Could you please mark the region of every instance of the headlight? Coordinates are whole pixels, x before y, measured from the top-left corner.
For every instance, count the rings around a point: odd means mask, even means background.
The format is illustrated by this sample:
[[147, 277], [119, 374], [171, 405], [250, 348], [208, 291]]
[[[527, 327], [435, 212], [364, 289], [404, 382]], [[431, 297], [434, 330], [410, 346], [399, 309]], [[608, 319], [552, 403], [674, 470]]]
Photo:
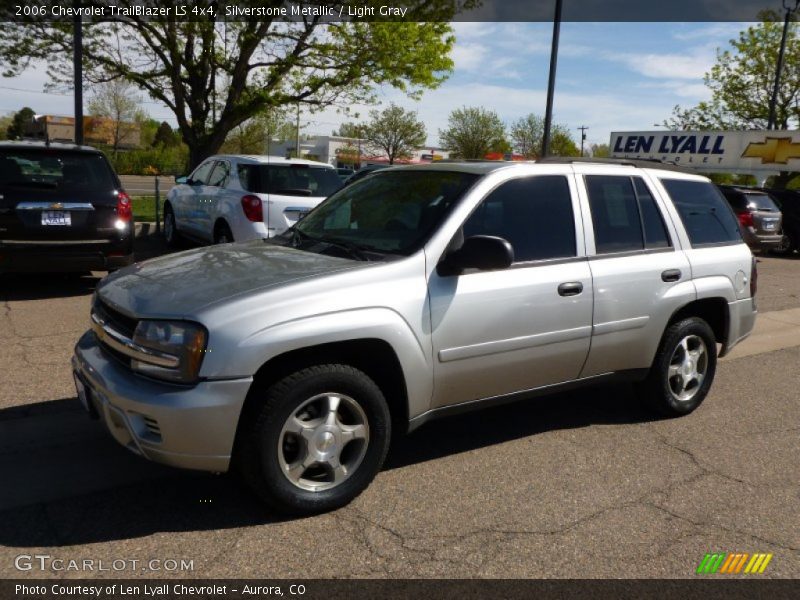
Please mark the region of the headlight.
[[131, 368], [135, 371], [155, 378], [184, 383], [191, 383], [197, 379], [207, 342], [207, 331], [203, 326], [195, 323], [178, 321], [143, 320], [138, 323], [133, 338], [134, 344], [152, 353], [153, 359], [131, 360]]

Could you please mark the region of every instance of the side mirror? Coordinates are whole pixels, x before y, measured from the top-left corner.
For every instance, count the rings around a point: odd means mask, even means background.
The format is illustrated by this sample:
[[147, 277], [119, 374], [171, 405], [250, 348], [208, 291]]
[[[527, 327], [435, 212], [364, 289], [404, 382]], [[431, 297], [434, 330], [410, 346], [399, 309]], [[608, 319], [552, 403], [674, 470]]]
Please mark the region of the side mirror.
[[179, 185], [182, 184], [187, 184], [188, 182], [188, 176], [184, 175], [185, 176], [175, 176], [175, 183]]
[[514, 253], [511, 244], [505, 239], [494, 236], [477, 235], [467, 238], [460, 248], [446, 255], [439, 264], [437, 268], [438, 274], [442, 276], [458, 275], [467, 269], [476, 269], [484, 271], [504, 269], [509, 267], [514, 262]]

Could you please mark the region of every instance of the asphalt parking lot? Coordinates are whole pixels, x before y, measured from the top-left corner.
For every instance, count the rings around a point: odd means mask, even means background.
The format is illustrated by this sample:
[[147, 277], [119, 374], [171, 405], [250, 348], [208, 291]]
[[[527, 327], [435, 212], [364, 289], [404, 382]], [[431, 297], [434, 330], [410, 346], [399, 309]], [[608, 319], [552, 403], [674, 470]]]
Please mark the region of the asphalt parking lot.
[[[706, 552], [769, 552], [775, 555], [763, 577], [800, 577], [800, 408], [797, 389], [800, 364], [800, 282], [800, 255], [789, 259], [761, 257], [759, 287], [760, 322], [770, 323], [766, 338], [748, 340], [737, 353], [721, 362], [713, 391], [695, 414], [677, 420], [658, 420], [643, 409], [630, 386], [608, 386], [536, 400], [431, 423], [393, 446], [385, 469], [357, 501], [337, 512], [305, 519], [282, 519], [264, 510], [236, 478], [178, 471], [152, 465], [128, 454], [78, 408], [69, 367], [72, 345], [87, 326], [89, 301], [96, 277], [0, 277], [0, 552], [0, 578], [27, 576], [263, 577], [274, 578], [383, 577], [692, 577]], [[14, 559], [21, 553], [98, 560], [192, 560], [192, 570], [183, 572], [134, 568], [121, 572], [18, 572]], [[144, 257], [161, 252], [157, 240], [147, 237], [141, 247]]]

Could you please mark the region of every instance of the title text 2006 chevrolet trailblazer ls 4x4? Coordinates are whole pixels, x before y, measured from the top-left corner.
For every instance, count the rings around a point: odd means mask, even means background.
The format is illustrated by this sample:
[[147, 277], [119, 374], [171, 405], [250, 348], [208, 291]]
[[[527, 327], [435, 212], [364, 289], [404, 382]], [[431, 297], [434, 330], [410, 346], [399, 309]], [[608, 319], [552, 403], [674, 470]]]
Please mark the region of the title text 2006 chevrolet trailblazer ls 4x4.
[[99, 415], [118, 442], [149, 459], [181, 467], [213, 471], [238, 467], [264, 500], [278, 510], [299, 513], [323, 511], [343, 505], [360, 493], [379, 471], [387, 453], [392, 427], [411, 430], [432, 417], [612, 378], [637, 380], [642, 399], [669, 416], [690, 413], [703, 401], [714, 379], [718, 343], [723, 354], [750, 333], [755, 321], [756, 267], [729, 206], [708, 179], [658, 164], [548, 160], [535, 163], [451, 163], [383, 170], [333, 195], [292, 228], [276, 238], [187, 251], [128, 267], [103, 280], [92, 303], [92, 328], [77, 343], [73, 365], [80, 398]]

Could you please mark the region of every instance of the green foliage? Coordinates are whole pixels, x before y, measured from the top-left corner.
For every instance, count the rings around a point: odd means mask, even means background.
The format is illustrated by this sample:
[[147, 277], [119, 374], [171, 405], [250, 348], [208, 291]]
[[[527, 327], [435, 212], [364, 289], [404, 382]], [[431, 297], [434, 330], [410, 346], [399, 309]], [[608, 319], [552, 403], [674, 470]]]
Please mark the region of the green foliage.
[[13, 115], [7, 115], [5, 116], [0, 116], [0, 140], [4, 140], [8, 139], [8, 129], [11, 125], [13, 120]]
[[346, 122], [341, 125], [339, 129], [333, 131], [332, 135], [335, 136], [360, 139], [364, 137], [364, 131], [365, 125], [353, 122]]
[[[144, 18], [110, 18], [102, 22], [84, 23], [84, 72], [87, 82], [101, 82], [120, 78], [128, 81], [173, 110], [182, 139], [190, 149], [190, 164], [194, 166], [221, 147], [231, 130], [268, 109], [300, 104], [312, 111], [330, 106], [347, 107], [355, 103], [374, 102], [376, 87], [391, 86], [418, 99], [423, 90], [440, 86], [454, 66], [449, 56], [455, 40], [450, 22], [459, 10], [475, 5], [476, 0], [403, 0], [399, 3], [411, 12], [403, 22], [370, 22], [360, 21], [324, 24], [318, 16], [295, 22], [256, 19], [218, 23], [214, 19], [157, 21]], [[30, 22], [6, 24], [0, 30], [0, 65], [6, 75], [17, 75], [37, 60], [46, 61], [49, 77], [55, 82], [72, 83], [72, 22]], [[297, 0], [296, 5], [312, 7], [318, 5], [317, 0]], [[244, 0], [238, 6], [263, 6], [263, 2]], [[119, 0], [114, 3], [124, 8], [140, 0]], [[386, 3], [366, 0], [360, 4], [376, 7]], [[349, 1], [325, 3], [336, 10]], [[152, 0], [153, 5], [168, 4], [165, 0]]]
[[[515, 151], [527, 158], [537, 158], [541, 155], [544, 130], [544, 119], [532, 113], [513, 122], [510, 129], [510, 135]], [[551, 127], [550, 154], [556, 156], [578, 156], [580, 153], [579, 149], [572, 138], [568, 126], [556, 124]]]
[[272, 146], [282, 141], [294, 139], [296, 135], [296, 125], [286, 119], [286, 111], [276, 109], [268, 113], [261, 114], [233, 128], [220, 149], [220, 152], [234, 154], [273, 154]]
[[153, 175], [157, 174], [170, 175], [181, 175], [189, 172], [188, 165], [189, 149], [183, 144], [171, 147], [162, 146], [118, 152], [116, 156], [112, 154], [109, 158], [116, 172], [121, 175]]
[[106, 119], [100, 127], [102, 135], [111, 140], [111, 152], [116, 156], [121, 146], [140, 145], [140, 125], [148, 118], [139, 105], [141, 99], [134, 94], [135, 88], [131, 83], [121, 79], [111, 81], [105, 82], [93, 86], [93, 95], [87, 106], [88, 115]]
[[496, 112], [479, 107], [464, 107], [451, 112], [448, 119], [448, 127], [444, 130], [439, 130], [439, 136], [441, 145], [448, 150], [454, 158], [473, 159], [484, 158], [489, 152], [507, 152], [510, 148], [509, 144], [505, 138], [505, 128]]
[[[673, 116], [663, 123], [672, 129], [765, 129], [767, 125], [770, 99], [772, 95], [783, 24], [774, 20], [769, 20], [750, 27], [740, 33], [737, 39], [730, 40], [730, 49], [717, 49], [717, 62], [705, 76], [704, 81], [713, 94], [711, 100], [687, 109], [677, 106], [673, 110]], [[787, 39], [785, 57], [776, 104], [776, 125], [778, 129], [796, 128], [800, 126], [800, 37], [796, 23], [790, 23]]]
[[382, 111], [371, 111], [371, 119], [363, 128], [363, 136], [370, 146], [374, 147], [385, 153], [389, 160], [389, 164], [393, 164], [397, 158], [408, 158], [413, 150], [425, 144], [427, 135], [424, 124], [418, 120], [416, 111], [408, 111], [392, 103]]
[[162, 146], [160, 147], [170, 148], [178, 145], [180, 141], [171, 127], [165, 120], [159, 124], [152, 139], [151, 146], [156, 147]]
[[590, 153], [592, 157], [603, 158], [610, 157], [611, 153], [610, 150], [610, 146], [607, 144], [592, 144], [590, 147]]
[[6, 128], [5, 134], [7, 139], [12, 140], [19, 140], [24, 136], [25, 128], [25, 124], [33, 120], [35, 115], [35, 111], [29, 107], [25, 107], [13, 114], [10, 124]]

